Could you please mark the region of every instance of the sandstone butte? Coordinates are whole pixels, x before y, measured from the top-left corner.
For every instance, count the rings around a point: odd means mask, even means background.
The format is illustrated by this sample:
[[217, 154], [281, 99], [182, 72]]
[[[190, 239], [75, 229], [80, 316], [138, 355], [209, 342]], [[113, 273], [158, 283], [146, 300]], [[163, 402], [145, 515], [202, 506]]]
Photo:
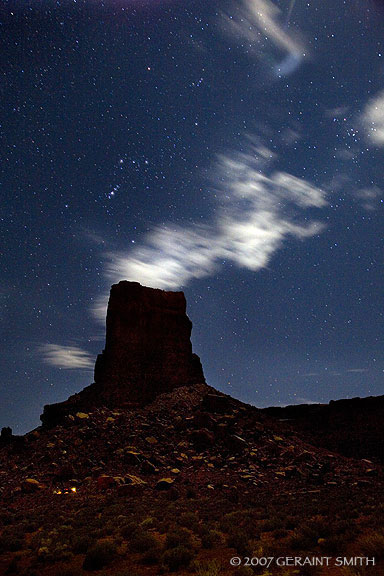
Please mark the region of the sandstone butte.
[[64, 402], [45, 406], [41, 419], [44, 425], [53, 426], [60, 422], [71, 410], [88, 410], [93, 406], [104, 405], [110, 407], [129, 405], [142, 405], [152, 401], [157, 395], [171, 391], [178, 387], [206, 383], [199, 357], [192, 352], [191, 336], [192, 324], [186, 313], [186, 301], [183, 292], [171, 292], [145, 287], [136, 282], [122, 281], [112, 286], [107, 310], [105, 350], [97, 357], [94, 374], [94, 383]]

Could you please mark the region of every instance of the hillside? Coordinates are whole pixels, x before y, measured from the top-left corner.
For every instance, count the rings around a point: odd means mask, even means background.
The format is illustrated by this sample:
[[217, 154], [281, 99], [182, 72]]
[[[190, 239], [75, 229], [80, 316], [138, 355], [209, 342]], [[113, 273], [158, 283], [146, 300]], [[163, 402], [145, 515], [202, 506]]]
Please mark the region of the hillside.
[[[0, 442], [0, 487], [2, 502], [0, 521], [0, 574], [19, 574], [23, 576], [81, 576], [91, 572], [105, 576], [154, 576], [158, 574], [195, 574], [199, 576], [264, 574], [383, 575], [384, 540], [382, 499], [384, 480], [382, 464], [365, 456], [376, 429], [369, 399], [360, 403], [357, 431], [347, 457], [334, 448], [343, 446], [358, 403], [340, 403], [326, 425], [325, 416], [334, 407], [297, 407], [261, 410], [222, 394], [205, 383], [201, 365], [190, 344], [191, 323], [186, 315], [184, 298], [130, 283], [121, 283], [112, 289], [108, 313], [106, 349], [96, 365], [95, 383], [66, 401], [44, 409], [41, 426], [20, 438], [3, 429]], [[233, 567], [229, 561], [233, 557], [272, 558], [269, 569], [265, 565]], [[336, 566], [336, 557], [375, 559], [375, 565]], [[331, 558], [328, 565], [292, 564], [286, 558]], [[364, 409], [370, 422], [369, 439], [364, 445]], [[330, 433], [320, 440], [317, 436], [320, 429]], [[337, 421], [339, 425], [339, 444], [330, 444], [337, 436]], [[124, 314], [115, 302], [123, 299]]]

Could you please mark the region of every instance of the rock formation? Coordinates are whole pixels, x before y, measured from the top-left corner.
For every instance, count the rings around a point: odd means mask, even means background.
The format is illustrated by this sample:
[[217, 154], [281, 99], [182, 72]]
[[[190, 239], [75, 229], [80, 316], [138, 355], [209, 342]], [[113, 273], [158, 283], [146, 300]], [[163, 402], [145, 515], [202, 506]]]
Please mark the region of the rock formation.
[[171, 292], [145, 287], [135, 282], [124, 281], [112, 286], [107, 313], [105, 350], [98, 356], [95, 367], [95, 382], [81, 392], [70, 397], [66, 402], [45, 406], [41, 419], [44, 425], [56, 425], [69, 411], [89, 409], [92, 405], [119, 406], [134, 403], [142, 405], [151, 401], [159, 394], [170, 391], [177, 387], [205, 383], [202, 367], [198, 356], [192, 353], [192, 347], [190, 339], [192, 324], [186, 313], [186, 301], [183, 292]]
[[120, 402], [125, 400], [143, 402], [149, 401], [162, 392], [168, 392], [179, 386], [191, 385], [205, 381], [199, 358], [193, 353], [190, 339], [192, 324], [186, 313], [186, 301], [183, 292], [166, 292], [162, 290], [144, 287], [138, 283], [124, 281], [112, 286], [107, 314], [106, 343], [105, 349], [97, 359], [95, 369], [95, 385], [108, 400]]

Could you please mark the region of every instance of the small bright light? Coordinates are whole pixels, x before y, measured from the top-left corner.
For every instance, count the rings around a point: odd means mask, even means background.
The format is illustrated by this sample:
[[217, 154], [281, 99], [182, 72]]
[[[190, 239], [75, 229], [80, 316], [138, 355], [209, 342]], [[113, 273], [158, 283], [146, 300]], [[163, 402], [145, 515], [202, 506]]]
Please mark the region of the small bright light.
[[76, 487], [71, 487], [71, 491], [75, 493], [76, 493]]

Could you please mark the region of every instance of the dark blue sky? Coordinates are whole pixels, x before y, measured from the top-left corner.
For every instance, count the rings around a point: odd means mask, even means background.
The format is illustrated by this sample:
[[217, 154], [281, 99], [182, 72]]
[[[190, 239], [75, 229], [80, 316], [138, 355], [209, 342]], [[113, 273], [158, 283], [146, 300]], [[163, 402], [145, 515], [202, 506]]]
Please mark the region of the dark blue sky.
[[90, 383], [95, 356], [103, 347], [105, 306], [110, 284], [126, 278], [156, 287], [185, 290], [192, 322], [194, 349], [201, 357], [208, 383], [241, 399], [262, 406], [382, 394], [384, 377], [382, 292], [383, 276], [384, 72], [383, 13], [379, 3], [335, 0], [282, 1], [258, 0], [224, 1], [130, 0], [28, 1], [3, 2], [0, 16], [1, 48], [1, 274], [0, 297], [1, 341], [0, 426], [10, 425], [19, 434], [37, 425], [43, 404], [59, 401]]

